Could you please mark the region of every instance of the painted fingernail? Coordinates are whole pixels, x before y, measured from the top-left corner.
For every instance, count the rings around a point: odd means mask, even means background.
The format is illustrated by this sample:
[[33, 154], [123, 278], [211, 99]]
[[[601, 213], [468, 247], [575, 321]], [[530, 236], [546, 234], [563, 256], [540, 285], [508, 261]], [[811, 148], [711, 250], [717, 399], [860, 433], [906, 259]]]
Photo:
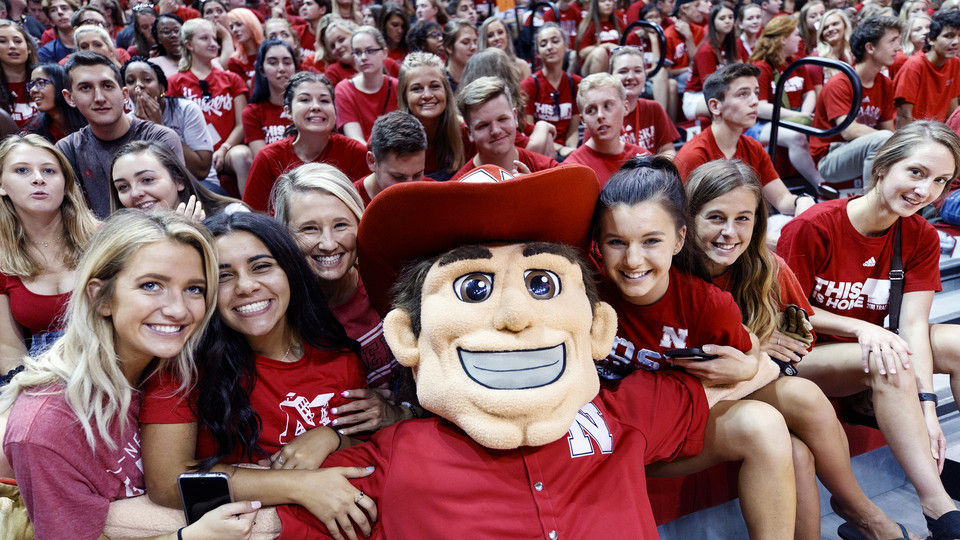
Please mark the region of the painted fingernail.
[[375, 466], [369, 466], [364, 469], [371, 471], [375, 470]]
[[333, 414], [339, 414], [338, 409], [339, 408], [333, 408], [329, 411]]
[[349, 391], [343, 391], [341, 394], [341, 396], [345, 398], [349, 397]]
[[332, 421], [332, 425], [336, 425], [338, 424], [338, 420], [336, 419]]

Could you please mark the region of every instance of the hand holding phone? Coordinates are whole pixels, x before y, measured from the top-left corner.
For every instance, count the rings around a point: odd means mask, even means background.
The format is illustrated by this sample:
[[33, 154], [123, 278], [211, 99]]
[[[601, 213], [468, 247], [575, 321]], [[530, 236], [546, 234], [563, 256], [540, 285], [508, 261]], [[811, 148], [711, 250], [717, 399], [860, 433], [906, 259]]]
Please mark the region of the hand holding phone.
[[696, 361], [700, 361], [711, 360], [717, 358], [718, 354], [709, 354], [704, 352], [699, 348], [678, 348], [674, 349], [668, 349], [663, 352], [664, 356], [670, 359], [682, 359]]
[[208, 472], [200, 472], [198, 473], [183, 473], [178, 478], [178, 485], [186, 521], [188, 525], [196, 522], [208, 512], [222, 505], [229, 503], [233, 500], [230, 489], [228, 475], [224, 473]]

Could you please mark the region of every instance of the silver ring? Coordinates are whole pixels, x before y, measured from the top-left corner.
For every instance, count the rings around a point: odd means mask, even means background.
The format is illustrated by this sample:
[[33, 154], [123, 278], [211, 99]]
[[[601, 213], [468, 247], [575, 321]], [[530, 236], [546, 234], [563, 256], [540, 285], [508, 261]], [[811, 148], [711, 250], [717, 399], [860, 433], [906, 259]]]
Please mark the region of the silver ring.
[[365, 495], [361, 490], [355, 499], [355, 504], [359, 504], [359, 503], [365, 496]]
[[280, 464], [280, 465], [284, 465], [285, 464], [285, 460], [281, 457], [283, 456], [278, 456], [276, 460], [276, 462]]

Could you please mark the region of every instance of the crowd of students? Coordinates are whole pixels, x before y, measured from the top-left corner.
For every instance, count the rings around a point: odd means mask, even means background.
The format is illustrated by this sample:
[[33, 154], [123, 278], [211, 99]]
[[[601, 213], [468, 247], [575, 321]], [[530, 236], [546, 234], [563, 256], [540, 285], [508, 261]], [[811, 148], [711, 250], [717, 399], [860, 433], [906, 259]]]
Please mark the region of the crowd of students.
[[[488, 164], [520, 176], [575, 162], [595, 171], [602, 189], [594, 219], [593, 259], [601, 273], [600, 295], [618, 312], [619, 328], [612, 352], [596, 368], [610, 386], [636, 369], [660, 370], [666, 349], [696, 347], [715, 357], [708, 362], [672, 361], [711, 388], [727, 388], [711, 405], [703, 454], [647, 467], [651, 476], [681, 476], [727, 460], [740, 462], [740, 502], [751, 538], [819, 538], [818, 477], [832, 494], [844, 538], [900, 538], [908, 533], [865, 496], [852, 474], [846, 438], [828, 400], [870, 388], [878, 426], [917, 492], [933, 538], [960, 538], [960, 515], [939, 479], [946, 445], [938, 423], [932, 373], [949, 373], [954, 391], [960, 390], [960, 343], [955, 328], [927, 323], [934, 292], [939, 290], [937, 235], [918, 211], [945, 196], [960, 167], [960, 112], [960, 12], [956, 3], [876, 1], [850, 6], [836, 0], [739, 3], [692, 0], [562, 2], [534, 18], [530, 59], [515, 47], [512, 24], [471, 0], [361, 5], [350, 0], [205, 1], [190, 8], [176, 1], [43, 0], [36, 9], [6, 0], [0, 27], [0, 370], [0, 408], [9, 412], [1, 474], [16, 478], [38, 537], [100, 537], [111, 501], [145, 493], [159, 505], [178, 507], [177, 474], [196, 469], [228, 472], [236, 499], [173, 537], [247, 538], [260, 505], [277, 508], [292, 528], [314, 526], [284, 508], [301, 505], [333, 538], [371, 532], [377, 507], [348, 481], [370, 471], [320, 467], [329, 453], [360, 442], [382, 427], [430, 414], [418, 405], [414, 383], [393, 357], [359, 271], [357, 235], [365, 207], [394, 183], [455, 181]], [[775, 88], [787, 66], [806, 55], [850, 64], [864, 88], [857, 118], [839, 134], [823, 140], [780, 128], [778, 139], [795, 171], [811, 185], [862, 181], [862, 197], [823, 202], [789, 190], [768, 155]], [[851, 81], [835, 69], [800, 68], [784, 83], [781, 117], [823, 129], [841, 124], [854, 104]], [[627, 24], [642, 18], [665, 28], [665, 51], [649, 28], [622, 35]], [[894, 247], [905, 274], [901, 300], [889, 287]], [[882, 327], [887, 310], [900, 311], [898, 334]], [[662, 53], [664, 68], [647, 77]]]

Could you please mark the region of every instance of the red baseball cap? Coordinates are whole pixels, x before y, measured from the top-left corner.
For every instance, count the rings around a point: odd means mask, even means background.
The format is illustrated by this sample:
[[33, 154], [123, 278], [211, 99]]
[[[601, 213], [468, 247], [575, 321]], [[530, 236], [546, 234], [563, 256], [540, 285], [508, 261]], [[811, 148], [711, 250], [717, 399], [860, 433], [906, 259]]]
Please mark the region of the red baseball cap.
[[578, 247], [585, 253], [589, 250], [591, 219], [601, 187], [595, 172], [586, 166], [570, 164], [516, 177], [497, 166], [484, 165], [454, 182], [409, 182], [389, 187], [375, 197], [365, 210], [358, 230], [358, 255], [362, 280], [373, 305], [383, 317], [391, 308], [391, 288], [406, 265], [441, 254], [460, 246], [489, 243], [546, 242], [562, 243]]

